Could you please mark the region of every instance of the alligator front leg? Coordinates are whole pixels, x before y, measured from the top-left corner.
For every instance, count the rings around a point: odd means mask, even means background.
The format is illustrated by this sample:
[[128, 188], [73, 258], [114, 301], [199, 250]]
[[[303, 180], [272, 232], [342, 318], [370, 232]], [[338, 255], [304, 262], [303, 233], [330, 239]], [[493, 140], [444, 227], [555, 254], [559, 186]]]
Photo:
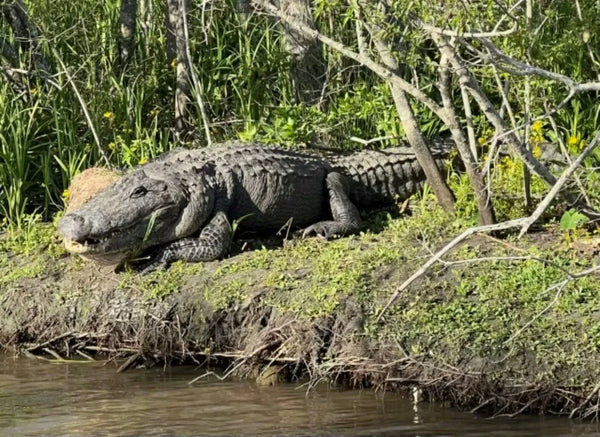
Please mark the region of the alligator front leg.
[[229, 251], [232, 238], [232, 230], [226, 215], [224, 212], [218, 212], [214, 216], [202, 230], [198, 238], [186, 238], [172, 242], [161, 248], [149, 263], [143, 270], [143, 273], [148, 273], [158, 269], [163, 269], [169, 266], [173, 261], [182, 260], [190, 262], [209, 261], [224, 257]]
[[314, 234], [327, 239], [335, 235], [342, 236], [351, 234], [361, 231], [362, 223], [358, 209], [351, 201], [349, 197], [349, 192], [348, 179], [343, 175], [336, 172], [332, 172], [327, 175], [326, 182], [330, 200], [330, 206], [333, 218], [333, 221], [324, 221], [318, 222], [306, 228], [303, 233], [303, 238]]

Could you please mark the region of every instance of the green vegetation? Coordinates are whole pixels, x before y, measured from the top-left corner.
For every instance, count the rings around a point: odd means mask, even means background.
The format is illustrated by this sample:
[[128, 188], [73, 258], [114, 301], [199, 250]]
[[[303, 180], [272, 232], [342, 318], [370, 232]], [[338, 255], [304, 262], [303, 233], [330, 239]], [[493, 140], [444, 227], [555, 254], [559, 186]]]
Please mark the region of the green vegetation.
[[[60, 3], [45, 0], [26, 2], [31, 22], [38, 28], [40, 51], [50, 65], [56, 87], [36, 73], [24, 79], [19, 87], [5, 80], [0, 87], [0, 218], [20, 229], [29, 214], [36, 212], [48, 221], [62, 206], [62, 196], [74, 174], [100, 161], [100, 154], [72, 85], [80, 91], [100, 140], [113, 165], [128, 167], [144, 162], [173, 147], [173, 95], [176, 61], [167, 58], [165, 49], [164, 2], [154, 0], [150, 9], [139, 12], [136, 52], [126, 66], [120, 64], [118, 47], [119, 1]], [[234, 0], [218, 0], [207, 9], [193, 2], [189, 23], [192, 58], [211, 121], [211, 134], [215, 141], [234, 138], [273, 142], [291, 147], [306, 142], [337, 149], [349, 149], [361, 146], [349, 137], [365, 138], [384, 137], [376, 147], [395, 145], [404, 134], [387, 84], [364, 68], [333, 51], [323, 48], [327, 77], [320, 103], [312, 105], [296, 102], [289, 74], [290, 58], [285, 47], [282, 27], [266, 15], [236, 13]], [[590, 59], [589, 51], [600, 37], [590, 12], [579, 18], [574, 2], [553, 1], [535, 6], [532, 22], [502, 40], [505, 53], [582, 81], [596, 79], [599, 64]], [[531, 135], [534, 154], [543, 152], [544, 141], [562, 141], [576, 154], [598, 128], [598, 113], [592, 96], [581, 95], [556, 113], [557, 131], [544, 120], [534, 123]], [[458, 30], [495, 24], [502, 12], [494, 2], [483, 2], [467, 10], [457, 3], [445, 3], [441, 10], [414, 3], [390, 2], [390, 13], [398, 20], [418, 16], [432, 24], [443, 23]], [[410, 41], [403, 56], [407, 80], [419, 79], [419, 87], [435, 98], [438, 58], [420, 31], [392, 25], [387, 31], [391, 39], [398, 37]], [[313, 1], [313, 15], [320, 31], [357, 50], [355, 12], [347, 2]], [[525, 212], [522, 200], [522, 164], [507, 156], [491, 170], [497, 186], [499, 217], [504, 218]], [[567, 91], [544, 79], [530, 79], [532, 116], [541, 116], [545, 105], [558, 103]], [[500, 82], [510, 81], [509, 97], [517, 125], [523, 121], [525, 79], [498, 72]], [[423, 133], [431, 137], [447, 134], [445, 126], [423, 105], [412, 105]], [[474, 124], [481, 155], [487, 153], [494, 130], [482, 114], [474, 113]], [[476, 70], [483, 87], [495, 104], [502, 101], [494, 72], [487, 64]], [[590, 171], [583, 180], [590, 190], [599, 188], [598, 176]], [[0, 21], [0, 32], [11, 40], [14, 36], [8, 23]], [[585, 11], [596, 11], [596, 2], [581, 0], [578, 4]], [[546, 188], [534, 177], [534, 195], [539, 196]], [[19, 51], [23, 68], [29, 65], [31, 53]], [[196, 115], [191, 121], [201, 136], [202, 122]], [[72, 84], [62, 72], [61, 61], [67, 68], [73, 80]], [[595, 167], [596, 157], [590, 159], [586, 166]], [[528, 28], [539, 28], [533, 36]]]

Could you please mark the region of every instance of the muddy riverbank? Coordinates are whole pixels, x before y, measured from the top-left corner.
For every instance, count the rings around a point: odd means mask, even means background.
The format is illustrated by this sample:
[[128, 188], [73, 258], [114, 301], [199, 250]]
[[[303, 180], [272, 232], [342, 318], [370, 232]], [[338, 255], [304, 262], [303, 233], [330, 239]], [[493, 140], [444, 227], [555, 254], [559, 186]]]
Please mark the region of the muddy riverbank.
[[2, 347], [52, 359], [108, 357], [118, 358], [120, 369], [154, 364], [191, 362], [211, 366], [226, 366], [228, 374], [257, 379], [266, 385], [281, 380], [335, 381], [343, 384], [402, 390], [431, 401], [445, 401], [455, 406], [502, 414], [530, 411], [590, 417], [597, 415], [600, 372], [600, 280], [594, 275], [576, 276], [595, 264], [596, 243], [593, 235], [574, 236], [547, 229], [521, 241], [476, 236], [455, 250], [425, 277], [406, 290], [378, 323], [377, 316], [393, 291], [429, 257], [430, 253], [466, 226], [423, 202], [412, 217], [394, 220], [383, 215], [371, 224], [372, 232], [327, 243], [316, 239], [289, 242], [280, 248], [261, 248], [259, 243], [238, 242], [231, 258], [217, 262], [188, 265], [177, 263], [167, 271], [144, 276], [129, 272], [122, 273], [64, 254], [50, 225], [34, 224], [17, 235], [3, 237], [0, 249], [0, 341]]

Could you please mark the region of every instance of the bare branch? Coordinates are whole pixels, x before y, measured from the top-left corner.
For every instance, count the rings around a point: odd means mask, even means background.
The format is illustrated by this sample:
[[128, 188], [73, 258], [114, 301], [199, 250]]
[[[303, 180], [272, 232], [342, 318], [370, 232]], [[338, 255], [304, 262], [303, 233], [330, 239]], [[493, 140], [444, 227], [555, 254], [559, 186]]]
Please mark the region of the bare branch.
[[469, 97], [467, 92], [465, 88], [461, 86], [460, 88], [461, 92], [461, 96], [464, 108], [466, 123], [467, 133], [469, 142], [469, 146], [472, 154], [475, 161], [478, 161], [478, 154], [474, 128], [473, 121], [472, 111]]
[[442, 54], [439, 71], [440, 73], [440, 91], [445, 109], [452, 123], [448, 125], [460, 155], [463, 162], [478, 203], [478, 207], [479, 219], [481, 224], [491, 224], [495, 222], [495, 215], [490, 200], [487, 195], [487, 190], [482, 176], [477, 167], [477, 162], [468, 145], [464, 133], [459, 124], [455, 106], [452, 100], [450, 84], [451, 78], [448, 62], [447, 51], [452, 49], [446, 45], [440, 48]]
[[486, 32], [484, 31], [464, 32], [460, 32], [452, 30], [442, 29], [429, 25], [425, 23], [420, 23], [420, 26], [425, 30], [431, 32], [435, 31], [435, 33], [449, 37], [458, 37], [468, 39], [489, 38], [505, 36], [509, 36], [518, 30], [518, 24], [515, 20], [512, 26], [508, 29], [502, 31], [496, 30]]
[[511, 74], [522, 76], [537, 76], [552, 80], [564, 84], [569, 90], [573, 94], [592, 91], [600, 91], [600, 82], [589, 82], [580, 84], [569, 77], [561, 74], [553, 72], [516, 60], [505, 54], [492, 43], [488, 40], [484, 38], [477, 38], [487, 49], [489, 54], [480, 53], [486, 60], [494, 64], [499, 68]]
[[[397, 111], [409, 143], [413, 149], [416, 157], [435, 193], [441, 206], [448, 212], [454, 210], [454, 197], [447, 185], [445, 180], [441, 174], [421, 132], [406, 93], [394, 82], [388, 82]], [[400, 72], [400, 67], [393, 55], [391, 51], [389, 42], [385, 39], [383, 29], [371, 19], [369, 25], [365, 24], [371, 36], [373, 42], [382, 61], [387, 67], [395, 72]], [[482, 220], [488, 219], [488, 215], [482, 214]]]
[[529, 228], [542, 214], [552, 201], [559, 193], [567, 181], [584, 160], [600, 143], [600, 131], [598, 131], [596, 135], [590, 143], [577, 158], [561, 175], [550, 191], [545, 197], [542, 202], [540, 202], [533, 214], [524, 221], [519, 236], [520, 238], [527, 232]]

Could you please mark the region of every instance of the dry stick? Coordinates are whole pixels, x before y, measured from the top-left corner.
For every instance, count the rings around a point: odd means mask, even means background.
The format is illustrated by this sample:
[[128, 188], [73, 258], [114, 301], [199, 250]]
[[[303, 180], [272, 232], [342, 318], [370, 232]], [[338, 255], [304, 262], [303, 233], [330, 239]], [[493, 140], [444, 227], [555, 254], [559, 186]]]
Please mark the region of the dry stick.
[[425, 274], [429, 269], [433, 265], [440, 260], [440, 258], [469, 236], [481, 232], [490, 232], [515, 228], [522, 226], [527, 218], [521, 218], [495, 224], [473, 227], [466, 230], [456, 237], [439, 251], [434, 254], [426, 263], [402, 284], [396, 290], [390, 298], [375, 321], [380, 322], [387, 309], [393, 304], [400, 294], [406, 289], [415, 281]]
[[55, 48], [51, 47], [52, 52], [58, 61], [68, 82], [72, 87], [77, 97], [93, 137], [101, 156], [108, 168], [113, 168], [108, 157], [109, 155], [107, 150], [102, 146], [98, 135], [95, 129], [90, 115], [85, 102], [67, 69], [61, 57]]
[[[578, 83], [570, 77], [543, 69], [514, 59], [505, 54], [488, 40], [480, 37], [479, 41], [488, 49], [488, 54], [480, 52], [482, 58], [494, 64], [499, 68], [511, 74], [522, 76], [538, 76], [564, 84], [569, 90], [569, 98], [578, 93], [593, 91], [600, 91], [600, 81], [582, 83]], [[566, 104], [565, 100], [556, 108], [558, 109]]]
[[[505, 133], [510, 131], [506, 123], [500, 116], [488, 96], [484, 93], [479, 84], [475, 79], [470, 71], [464, 65], [462, 61], [458, 56], [455, 50], [450, 47], [445, 52], [453, 67], [459, 79], [460, 86], [465, 86], [489, 121], [493, 124], [499, 134]], [[515, 134], [511, 132], [508, 135], [508, 139], [516, 153], [517, 153], [526, 165], [530, 167], [532, 171], [539, 175], [544, 181], [550, 185], [554, 185], [556, 179], [549, 170], [536, 159], [523, 145]], [[447, 38], [440, 37], [439, 40], [446, 45], [451, 45]], [[444, 49], [443, 45], [440, 49]]]
[[184, 43], [188, 65], [188, 70], [194, 89], [198, 106], [201, 114], [206, 137], [207, 145], [212, 145], [212, 140], [210, 132], [210, 125], [202, 96], [202, 91], [194, 68], [191, 61], [191, 54], [189, 40], [189, 35], [187, 19], [186, 0], [180, 0], [180, 4], [182, 16], [182, 20], [184, 39]]
[[531, 225], [538, 219], [561, 190], [563, 186], [584, 160], [600, 143], [600, 129], [591, 142], [578, 157], [561, 175], [550, 191], [539, 204], [536, 209], [525, 221], [518, 236], [522, 237], [528, 230]]
[[478, 161], [478, 154], [477, 147], [475, 139], [475, 133], [474, 129], [472, 111], [469, 97], [467, 92], [465, 88], [461, 86], [460, 88], [461, 92], [461, 96], [463, 103], [465, 115], [467, 132], [471, 152], [475, 161]]
[[[535, 158], [532, 154], [518, 139], [514, 133], [510, 131], [504, 120], [500, 117], [494, 106], [488, 97], [483, 91], [469, 70], [465, 67], [455, 51], [449, 50], [448, 56], [458, 75], [460, 83], [465, 85], [475, 100], [478, 104], [482, 111], [500, 134], [506, 133], [510, 143], [514, 150], [528, 167], [545, 181], [549, 185], [553, 187], [557, 181], [556, 177], [541, 163]], [[599, 213], [590, 208], [585, 205], [581, 205], [577, 197], [567, 190], [560, 192], [563, 198], [573, 205], [577, 205], [578, 209], [589, 218], [596, 219], [600, 217]]]
[[[525, 77], [524, 98], [525, 102], [524, 106], [525, 114], [524, 141], [526, 149], [531, 150], [530, 133], [531, 135], [531, 110], [530, 106], [531, 102], [531, 88], [530, 77]], [[523, 166], [523, 183], [525, 208], [531, 207], [531, 174], [527, 166]], [[532, 0], [526, 0], [526, 12], [527, 34], [531, 35], [532, 7]], [[527, 50], [527, 56], [529, 60], [531, 57], [531, 36], [529, 42]]]
[[[529, 151], [531, 151], [531, 143], [530, 139], [531, 131], [531, 110], [530, 105], [531, 99], [530, 78], [526, 76], [525, 81], [524, 97], [525, 99], [525, 115], [524, 140], [525, 148]], [[525, 206], [527, 209], [531, 207], [532, 202], [531, 195], [531, 173], [527, 166], [523, 166], [523, 180], [524, 198]]]
[[600, 383], [598, 383], [586, 398], [577, 408], [573, 409], [569, 415], [569, 418], [572, 419], [578, 411], [579, 411], [584, 408], [583, 407], [589, 403], [594, 396], [600, 393]]
[[74, 334], [74, 331], [69, 331], [54, 337], [42, 343], [31, 345], [27, 348], [27, 352], [31, 352], [37, 349], [42, 348], [49, 345], [54, 342], [70, 336]]

